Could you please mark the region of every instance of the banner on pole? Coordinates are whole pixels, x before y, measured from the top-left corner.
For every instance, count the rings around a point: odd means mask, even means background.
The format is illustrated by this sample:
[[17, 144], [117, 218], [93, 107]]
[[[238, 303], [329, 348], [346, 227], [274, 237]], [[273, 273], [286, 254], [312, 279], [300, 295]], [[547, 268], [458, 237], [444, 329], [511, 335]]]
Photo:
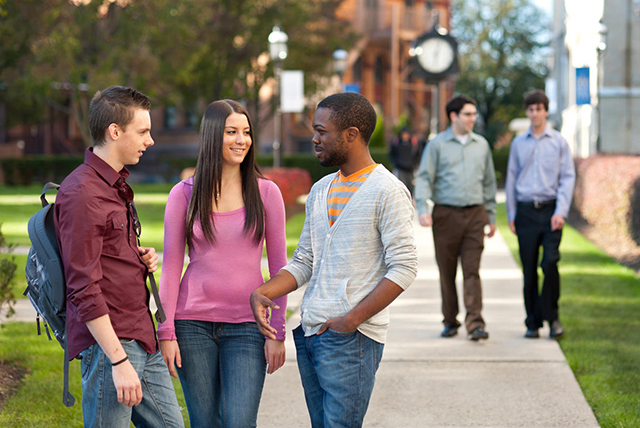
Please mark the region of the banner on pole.
[[304, 88], [303, 71], [295, 70], [283, 70], [281, 73], [280, 90], [281, 100], [281, 112], [286, 113], [301, 113], [304, 109]]
[[589, 67], [582, 67], [580, 68], [576, 68], [576, 105], [587, 105], [591, 104], [590, 88]]

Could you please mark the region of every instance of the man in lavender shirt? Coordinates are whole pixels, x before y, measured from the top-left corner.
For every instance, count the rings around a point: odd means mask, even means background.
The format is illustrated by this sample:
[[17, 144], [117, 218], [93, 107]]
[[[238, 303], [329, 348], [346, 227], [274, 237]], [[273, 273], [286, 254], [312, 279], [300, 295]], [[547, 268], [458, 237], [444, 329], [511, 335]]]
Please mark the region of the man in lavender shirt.
[[[558, 131], [552, 129], [547, 122], [549, 100], [543, 91], [535, 90], [526, 95], [524, 103], [527, 116], [532, 124], [525, 134], [515, 137], [511, 146], [506, 181], [507, 215], [511, 231], [518, 236], [519, 250], [523, 268], [524, 282], [524, 298], [526, 313], [526, 338], [538, 338], [544, 319], [549, 323], [551, 338], [559, 338], [565, 333], [558, 315], [558, 302], [560, 295], [560, 280], [557, 264], [560, 258], [559, 247], [562, 235], [562, 229], [569, 211], [575, 182], [574, 164], [568, 144]], [[540, 265], [544, 274], [544, 279], [541, 294], [539, 290], [537, 265], [540, 245], [543, 249], [543, 256]]]

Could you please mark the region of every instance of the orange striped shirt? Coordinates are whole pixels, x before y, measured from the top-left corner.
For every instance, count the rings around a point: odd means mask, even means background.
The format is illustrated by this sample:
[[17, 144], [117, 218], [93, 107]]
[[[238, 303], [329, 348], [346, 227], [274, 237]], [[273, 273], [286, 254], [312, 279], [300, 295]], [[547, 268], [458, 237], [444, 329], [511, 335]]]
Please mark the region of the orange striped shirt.
[[327, 204], [330, 227], [334, 224], [353, 195], [365, 181], [378, 164], [374, 164], [348, 176], [343, 176], [341, 171], [338, 171], [330, 186], [327, 199]]

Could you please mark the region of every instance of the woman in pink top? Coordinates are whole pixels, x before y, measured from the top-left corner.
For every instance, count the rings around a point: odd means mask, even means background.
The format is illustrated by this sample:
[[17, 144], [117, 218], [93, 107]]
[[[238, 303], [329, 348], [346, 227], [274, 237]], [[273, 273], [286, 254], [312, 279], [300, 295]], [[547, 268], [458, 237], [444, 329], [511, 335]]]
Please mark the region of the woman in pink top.
[[[160, 283], [160, 296], [168, 319], [157, 328], [161, 352], [172, 376], [176, 378], [176, 368], [182, 385], [192, 427], [255, 427], [260, 399], [266, 373], [272, 373], [282, 366], [285, 360], [285, 298], [278, 301], [279, 308], [272, 312], [271, 325], [278, 330], [277, 340], [266, 339], [259, 332], [249, 304], [250, 293], [265, 282], [260, 268], [265, 240], [270, 274], [275, 275], [286, 263], [285, 212], [281, 193], [274, 183], [263, 178], [255, 161], [252, 126], [247, 111], [237, 102], [230, 100], [212, 102], [206, 110], [201, 123], [199, 153], [194, 176], [177, 184], [171, 191], [166, 205], [163, 270]], [[184, 254], [188, 245], [189, 264], [183, 276]]]

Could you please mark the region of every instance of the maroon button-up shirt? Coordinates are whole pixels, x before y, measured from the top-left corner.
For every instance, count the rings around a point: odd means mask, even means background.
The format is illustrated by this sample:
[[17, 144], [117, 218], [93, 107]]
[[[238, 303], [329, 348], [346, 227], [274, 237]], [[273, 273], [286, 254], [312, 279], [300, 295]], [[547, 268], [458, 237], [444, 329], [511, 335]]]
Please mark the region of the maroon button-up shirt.
[[119, 173], [87, 148], [84, 162], [63, 181], [57, 195], [54, 211], [54, 217], [67, 284], [67, 333], [70, 359], [74, 358], [81, 352], [96, 342], [86, 326], [86, 322], [108, 314], [118, 339], [135, 339], [149, 354], [157, 351], [157, 345], [153, 320], [148, 306], [149, 292], [146, 286], [147, 268], [141, 260], [137, 247], [132, 217], [128, 205], [133, 199], [133, 191], [124, 180], [130, 175], [125, 167]]

